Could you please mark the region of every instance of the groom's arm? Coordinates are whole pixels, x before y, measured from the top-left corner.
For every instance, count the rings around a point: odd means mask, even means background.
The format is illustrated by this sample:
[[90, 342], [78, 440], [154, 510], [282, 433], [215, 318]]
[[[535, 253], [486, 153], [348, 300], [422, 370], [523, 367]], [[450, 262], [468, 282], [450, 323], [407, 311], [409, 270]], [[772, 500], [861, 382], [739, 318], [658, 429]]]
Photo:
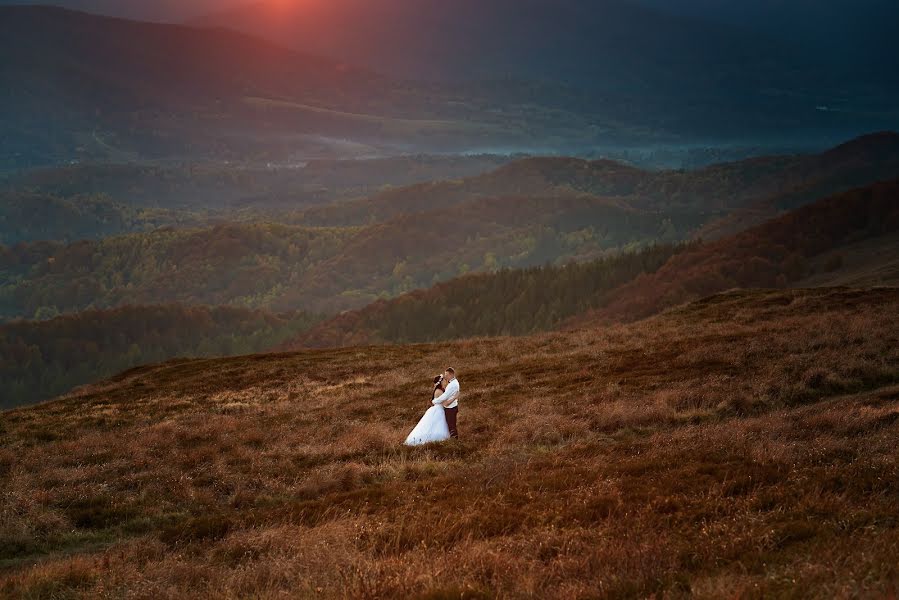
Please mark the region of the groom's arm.
[[459, 391], [458, 383], [454, 380], [447, 387], [446, 391], [439, 397], [433, 400], [433, 405], [441, 405], [445, 408], [455, 400], [458, 395]]
[[459, 394], [459, 385], [454, 386], [453, 382], [446, 386], [446, 391], [436, 397], [433, 401], [435, 406], [440, 405], [446, 408], [446, 403], [448, 399], [451, 405], [453, 400], [449, 400], [455, 394]]

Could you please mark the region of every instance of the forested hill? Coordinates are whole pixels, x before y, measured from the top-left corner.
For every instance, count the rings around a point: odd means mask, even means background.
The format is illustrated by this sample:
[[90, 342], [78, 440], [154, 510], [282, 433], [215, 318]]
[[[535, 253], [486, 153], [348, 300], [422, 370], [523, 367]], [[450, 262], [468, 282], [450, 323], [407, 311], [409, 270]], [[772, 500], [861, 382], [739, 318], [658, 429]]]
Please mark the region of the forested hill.
[[[788, 287], [810, 276], [842, 268], [839, 252], [844, 246], [866, 240], [870, 242], [868, 264], [875, 263], [878, 242], [891, 249], [894, 244], [890, 236], [899, 230], [899, 181], [869, 186], [822, 200], [740, 234], [717, 241], [679, 247], [661, 246], [590, 263], [466, 277], [333, 317], [283, 345], [287, 348], [357, 345], [371, 343], [421, 342], [489, 335], [516, 335], [599, 319], [605, 323], [647, 317], [668, 307], [733, 288]], [[899, 284], [899, 280], [878, 281], [875, 275], [866, 282]], [[829, 253], [829, 260], [815, 260]]]
[[301, 280], [326, 257], [332, 256], [357, 232], [353, 229], [312, 229], [270, 224], [234, 224], [198, 229], [169, 229], [69, 244], [38, 242], [0, 248], [0, 318], [40, 318], [47, 314], [75, 312], [87, 308], [107, 308], [130, 304], [144, 305], [172, 303], [269, 307], [285, 288]]
[[636, 208], [686, 216], [696, 226], [760, 204], [767, 206], [766, 217], [775, 216], [779, 210], [788, 210], [830, 194], [894, 177], [899, 171], [899, 133], [884, 132], [860, 137], [818, 154], [760, 157], [714, 165], [694, 170], [647, 171], [613, 161], [557, 157], [537, 157], [518, 160], [487, 173], [457, 180], [425, 183], [392, 190], [356, 201], [308, 208], [302, 215], [306, 224], [335, 225], [364, 224], [391, 219], [397, 215], [450, 207], [476, 198], [500, 195], [529, 196], [568, 195], [582, 193], [622, 198]]
[[90, 310], [45, 321], [17, 321], [0, 326], [0, 381], [0, 410], [48, 399], [79, 385], [113, 375], [131, 367], [160, 362], [176, 357], [206, 357], [248, 354], [263, 351], [311, 326], [317, 318], [303, 313], [277, 314], [230, 307], [190, 307], [169, 305], [165, 306], [131, 306], [108, 310]]
[[[877, 264], [878, 243], [891, 249], [899, 232], [899, 179], [857, 189], [821, 200], [737, 235], [694, 247], [673, 257], [659, 270], [626, 284], [609, 296], [606, 306], [575, 322], [609, 322], [642, 318], [674, 305], [690, 301], [735, 287], [785, 287], [800, 281], [818, 271], [839, 271], [843, 265], [839, 249], [866, 241], [870, 243], [868, 264]], [[821, 255], [828, 255], [829, 261], [815, 261]], [[899, 284], [899, 280], [890, 279], [880, 283]]]
[[219, 163], [184, 163], [169, 165], [138, 163], [88, 163], [49, 168], [30, 169], [0, 177], [0, 244], [36, 241], [71, 241], [148, 231], [161, 227], [198, 227], [215, 223], [267, 220], [289, 223], [300, 223], [299, 212], [308, 206], [373, 195], [390, 186], [409, 185], [426, 181], [471, 176], [493, 169], [509, 161], [510, 157], [490, 155], [454, 156], [417, 155], [390, 158], [357, 160], [321, 160], [272, 166]]
[[[646, 172], [610, 161], [587, 161], [571, 158], [540, 158], [517, 161], [481, 176], [397, 189], [363, 201], [342, 202], [303, 213], [287, 213], [277, 219], [304, 225], [241, 223], [189, 229], [164, 229], [72, 244], [35, 242], [0, 247], [0, 318], [18, 318], [132, 304], [223, 304], [284, 310], [337, 311], [360, 308], [376, 300], [427, 287], [465, 274], [596, 259], [624, 249], [681, 241], [712, 220], [757, 205], [755, 198], [777, 198], [767, 204], [769, 213], [791, 209], [814, 198], [891, 176], [899, 170], [899, 135], [887, 133], [858, 139], [820, 155], [760, 158], [693, 171]], [[106, 227], [120, 223], [140, 228], [169, 224], [192, 225], [190, 213], [165, 211], [119, 213], [112, 209]], [[60, 207], [72, 224], [78, 223], [85, 204], [70, 202]], [[27, 211], [31, 195], [8, 205], [7, 210], [20, 216]], [[30, 222], [36, 232], [53, 223], [40, 221]], [[102, 215], [111, 205], [100, 202], [94, 207]]]
[[423, 290], [417, 290], [394, 299], [378, 301], [362, 309], [341, 314], [284, 343], [281, 347], [287, 349], [393, 343], [430, 342], [483, 336], [520, 335], [552, 329], [565, 319], [602, 305], [603, 299], [616, 288], [642, 274], [654, 272], [673, 255], [684, 250], [681, 246], [661, 245], [590, 262], [516, 270], [502, 270], [494, 273], [469, 275]]
[[[69, 244], [37, 242], [0, 248], [0, 318], [30, 317], [45, 311], [71, 312], [90, 307], [106, 308], [127, 304], [226, 304], [282, 310], [304, 309], [314, 312], [330, 312], [363, 306], [383, 296], [394, 296], [469, 272], [529, 266], [572, 259], [587, 260], [634, 245], [661, 239], [673, 240], [675, 234], [663, 215], [634, 210], [614, 200], [585, 195], [542, 198], [503, 197], [476, 199], [456, 208], [402, 216], [366, 227], [314, 228], [264, 223], [231, 224], [199, 229], [170, 229]], [[453, 236], [440, 234], [453, 221]]]

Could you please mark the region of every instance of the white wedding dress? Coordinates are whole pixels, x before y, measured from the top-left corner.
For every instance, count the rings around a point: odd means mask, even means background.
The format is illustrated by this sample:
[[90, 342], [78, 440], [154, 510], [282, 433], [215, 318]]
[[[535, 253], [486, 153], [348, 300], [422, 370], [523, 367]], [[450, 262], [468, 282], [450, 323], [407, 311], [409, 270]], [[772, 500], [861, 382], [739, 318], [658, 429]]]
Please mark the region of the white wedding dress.
[[416, 446], [450, 439], [450, 434], [445, 415], [443, 406], [436, 405], [428, 409], [415, 427], [406, 439], [405, 444], [411, 446]]

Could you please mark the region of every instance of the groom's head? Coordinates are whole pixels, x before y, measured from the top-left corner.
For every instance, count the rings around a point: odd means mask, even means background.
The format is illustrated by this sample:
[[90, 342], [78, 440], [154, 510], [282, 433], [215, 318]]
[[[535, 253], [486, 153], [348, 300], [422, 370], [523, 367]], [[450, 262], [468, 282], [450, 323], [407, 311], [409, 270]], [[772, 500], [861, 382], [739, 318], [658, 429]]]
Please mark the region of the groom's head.
[[445, 371], [444, 375], [447, 380], [450, 381], [455, 378], [455, 371], [453, 367], [448, 367]]

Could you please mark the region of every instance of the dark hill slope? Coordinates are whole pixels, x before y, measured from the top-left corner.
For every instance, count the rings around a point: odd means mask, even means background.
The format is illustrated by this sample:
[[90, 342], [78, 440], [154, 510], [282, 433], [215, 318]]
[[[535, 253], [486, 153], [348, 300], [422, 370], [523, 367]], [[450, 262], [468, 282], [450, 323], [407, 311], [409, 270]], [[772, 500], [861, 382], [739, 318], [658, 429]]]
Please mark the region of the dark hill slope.
[[894, 132], [879, 132], [856, 138], [818, 155], [811, 156], [795, 165], [790, 171], [787, 184], [765, 194], [756, 194], [755, 198], [719, 220], [714, 220], [700, 230], [698, 235], [706, 239], [732, 234], [814, 201], [822, 197], [875, 182], [895, 179], [899, 172], [899, 135]]
[[177, 357], [205, 357], [244, 354], [262, 351], [303, 330], [316, 321], [312, 316], [300, 313], [279, 314], [228, 307], [189, 307], [169, 305], [165, 306], [130, 306], [107, 310], [91, 310], [43, 321], [18, 321], [0, 325], [0, 410], [49, 399], [73, 388], [139, 365], [164, 361]]
[[816, 265], [823, 270], [840, 268], [838, 264], [825, 265], [814, 261], [817, 257], [841, 252], [844, 248], [869, 240], [879, 243], [888, 243], [899, 230], [899, 180], [861, 188], [824, 199], [732, 237], [697, 246], [674, 257], [655, 273], [641, 277], [619, 288], [609, 299], [607, 306], [597, 311], [585, 320], [613, 321], [639, 319], [679, 303], [686, 302], [734, 287], [783, 287], [800, 281], [810, 275], [810, 267]]

